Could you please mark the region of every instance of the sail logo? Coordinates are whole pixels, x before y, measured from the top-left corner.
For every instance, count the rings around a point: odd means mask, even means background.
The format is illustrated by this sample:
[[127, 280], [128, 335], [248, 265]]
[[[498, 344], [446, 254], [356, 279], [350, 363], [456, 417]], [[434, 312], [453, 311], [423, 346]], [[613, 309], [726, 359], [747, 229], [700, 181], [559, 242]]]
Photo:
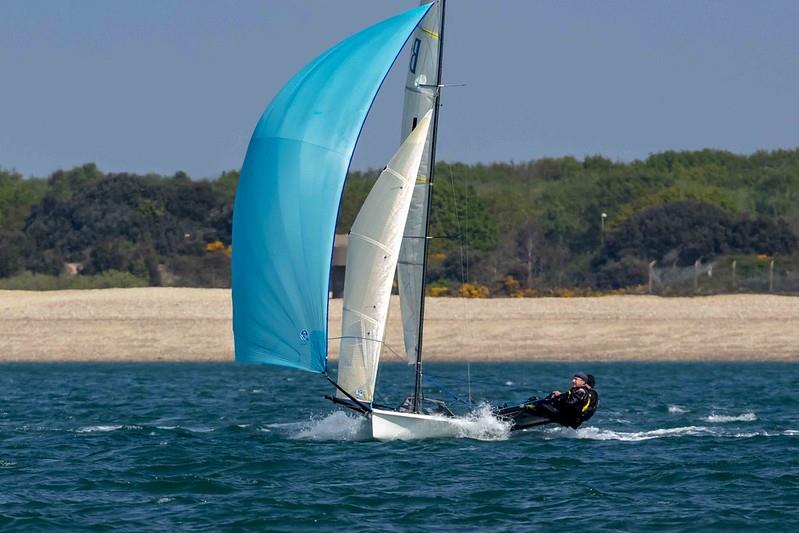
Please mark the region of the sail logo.
[[309, 337], [309, 333], [307, 329], [302, 329], [299, 333], [299, 337], [301, 345], [302, 344], [306, 344], [308, 341]]
[[418, 38], [416, 38], [413, 43], [411, 50], [410, 67], [410, 73], [416, 73], [416, 70], [418, 59], [421, 44], [421, 40]]
[[355, 396], [360, 399], [363, 399], [365, 394], [363, 388], [358, 388], [355, 392]]

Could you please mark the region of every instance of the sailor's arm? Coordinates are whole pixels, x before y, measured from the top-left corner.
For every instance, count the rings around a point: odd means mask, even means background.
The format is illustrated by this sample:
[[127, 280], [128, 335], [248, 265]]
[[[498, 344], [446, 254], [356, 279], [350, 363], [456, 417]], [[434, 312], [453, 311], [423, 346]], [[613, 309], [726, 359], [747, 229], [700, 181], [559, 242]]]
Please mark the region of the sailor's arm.
[[587, 391], [582, 388], [578, 388], [575, 390], [571, 390], [566, 393], [560, 400], [562, 403], [570, 405], [576, 405], [581, 403], [585, 401], [588, 395]]

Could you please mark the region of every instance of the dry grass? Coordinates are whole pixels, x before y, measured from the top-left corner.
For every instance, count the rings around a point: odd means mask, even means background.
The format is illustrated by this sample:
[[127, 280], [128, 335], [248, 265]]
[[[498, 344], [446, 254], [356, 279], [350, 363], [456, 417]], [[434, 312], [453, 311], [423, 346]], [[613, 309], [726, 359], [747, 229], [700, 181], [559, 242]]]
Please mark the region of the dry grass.
[[[664, 298], [644, 296], [612, 296], [599, 298], [477, 299], [428, 298], [425, 331], [426, 360], [799, 360], [799, 298], [767, 295], [730, 295], [695, 298]], [[224, 361], [233, 359], [230, 294], [229, 290], [205, 289], [143, 288], [44, 292], [0, 291], [0, 361], [129, 360], [152, 361], [161, 360]], [[402, 351], [398, 301], [393, 300], [387, 343], [397, 351]], [[340, 328], [341, 300], [331, 301], [330, 336], [336, 336]], [[330, 350], [336, 355], [337, 342], [332, 341]]]

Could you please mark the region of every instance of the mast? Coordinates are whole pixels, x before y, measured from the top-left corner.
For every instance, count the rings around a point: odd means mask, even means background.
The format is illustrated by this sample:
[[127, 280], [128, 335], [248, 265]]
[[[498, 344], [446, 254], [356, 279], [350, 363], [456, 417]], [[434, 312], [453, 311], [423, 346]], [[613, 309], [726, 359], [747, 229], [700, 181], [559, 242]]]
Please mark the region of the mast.
[[442, 78], [442, 67], [444, 36], [444, 28], [446, 0], [439, 0], [441, 4], [441, 10], [437, 67], [434, 109], [430, 151], [430, 166], [427, 187], [425, 231], [423, 235], [424, 241], [424, 250], [422, 258], [422, 271], [420, 305], [420, 310], [418, 320], [418, 347], [416, 355], [415, 372], [415, 382], [413, 398], [413, 409], [416, 413], [420, 412], [422, 396], [422, 356], [426, 283], [426, 270], [428, 261], [430, 220], [432, 206], [433, 182], [435, 170], [435, 160], [440, 104], [440, 86]]

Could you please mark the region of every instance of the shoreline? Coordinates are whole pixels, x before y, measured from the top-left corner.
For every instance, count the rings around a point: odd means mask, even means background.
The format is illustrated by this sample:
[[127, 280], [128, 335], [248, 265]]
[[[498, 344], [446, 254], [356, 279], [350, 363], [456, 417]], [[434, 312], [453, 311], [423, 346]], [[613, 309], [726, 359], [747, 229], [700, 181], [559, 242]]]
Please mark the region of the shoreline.
[[[585, 298], [474, 299], [454, 298], [428, 298], [426, 306], [425, 339], [425, 361], [799, 361], [799, 296], [745, 294], [674, 298], [632, 295]], [[145, 362], [172, 361], [233, 361], [230, 291], [226, 289], [154, 288], [61, 291], [0, 291], [0, 362], [113, 361]], [[386, 339], [385, 361], [398, 361], [402, 347], [399, 302], [393, 296]], [[329, 336], [337, 337], [341, 318], [341, 299], [330, 301]], [[330, 340], [331, 359], [337, 359], [338, 342]]]

